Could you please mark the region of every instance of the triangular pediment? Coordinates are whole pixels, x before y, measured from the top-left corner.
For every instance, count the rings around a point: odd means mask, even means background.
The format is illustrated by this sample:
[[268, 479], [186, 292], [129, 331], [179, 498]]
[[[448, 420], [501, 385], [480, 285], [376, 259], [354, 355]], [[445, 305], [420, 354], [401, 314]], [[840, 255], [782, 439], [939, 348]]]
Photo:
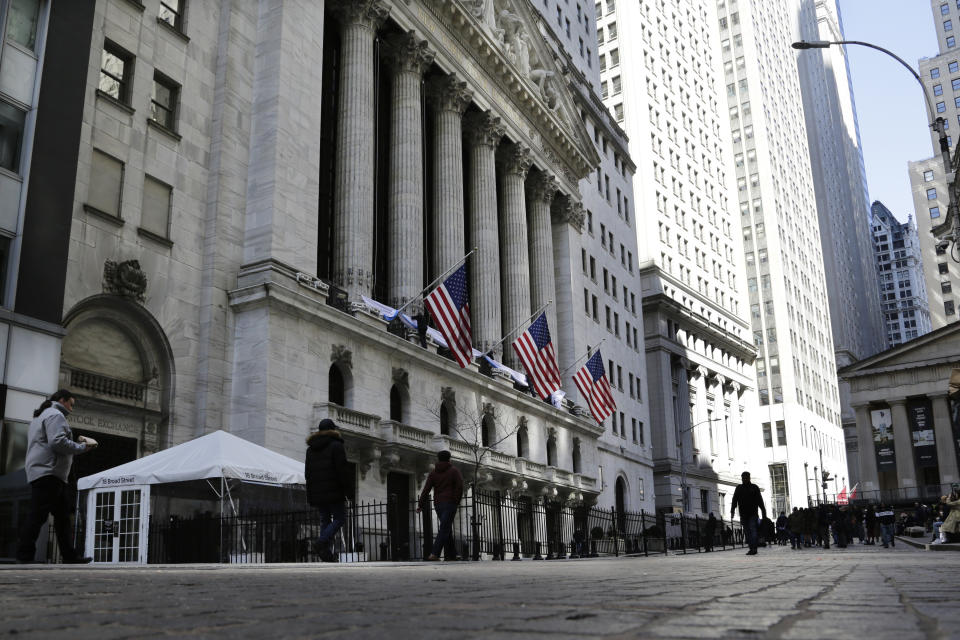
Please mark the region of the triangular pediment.
[[960, 365], [960, 323], [955, 323], [852, 364], [839, 370], [841, 377], [856, 377], [891, 370], [921, 367], [952, 362]]
[[562, 53], [555, 52], [548, 40], [552, 37], [542, 18], [527, 0], [434, 0], [434, 7], [468, 57], [448, 60], [449, 65], [443, 64], [444, 54], [437, 55], [437, 63], [465, 76], [474, 95], [474, 100], [480, 107], [497, 113], [509, 125], [508, 132], [548, 160], [557, 177], [572, 187], [591, 173], [601, 160], [582, 120], [570, 84], [569, 72]]

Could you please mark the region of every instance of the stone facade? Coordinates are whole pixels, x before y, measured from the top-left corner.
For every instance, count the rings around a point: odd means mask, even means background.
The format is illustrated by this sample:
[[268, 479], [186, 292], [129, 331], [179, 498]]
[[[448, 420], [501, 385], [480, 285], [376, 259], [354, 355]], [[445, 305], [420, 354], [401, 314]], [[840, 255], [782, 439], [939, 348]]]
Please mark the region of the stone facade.
[[[67, 344], [60, 373], [86, 372], [100, 389], [140, 389], [138, 451], [142, 455], [220, 428], [295, 458], [302, 458], [306, 436], [324, 416], [339, 423], [357, 473], [359, 499], [384, 499], [388, 485], [413, 495], [439, 450], [447, 447], [461, 464], [482, 452], [485, 486], [555, 499], [613, 504], [614, 482], [603, 481], [601, 466], [632, 481], [626, 507], [652, 507], [648, 456], [608, 433], [578, 407], [572, 376], [598, 338], [585, 330], [578, 299], [589, 277], [580, 258], [593, 229], [586, 228], [581, 192], [604, 160], [584, 121], [605, 125], [590, 89], [524, 2], [325, 2], [189, 3], [179, 26], [156, 18], [160, 3], [101, 0], [96, 4], [66, 289]], [[416, 314], [420, 291], [476, 246], [478, 250], [468, 261], [474, 346], [510, 360], [508, 332], [545, 304], [568, 400], [559, 408], [536, 400], [499, 371], [485, 372], [475, 363], [462, 370], [433, 343], [388, 323], [362, 301], [365, 296]], [[626, 392], [621, 369], [635, 372], [638, 390], [644, 364], [634, 333], [628, 351], [604, 344], [620, 412], [614, 430], [647, 417], [640, 395]], [[126, 55], [129, 91], [124, 101], [100, 90], [104, 46]], [[94, 191], [103, 188], [103, 157], [120, 164], [116, 215], [89, 205]], [[121, 296], [103, 268], [135, 260], [146, 284], [135, 296]], [[157, 86], [175, 87], [175, 121], [158, 123]], [[167, 234], [154, 230], [156, 183], [169, 188]], [[635, 255], [635, 241], [621, 237], [622, 286], [635, 290], [625, 254]], [[640, 327], [642, 310], [624, 301], [623, 317]], [[103, 402], [127, 412], [128, 404], [108, 393]], [[77, 390], [91, 400], [97, 395], [93, 382]]]

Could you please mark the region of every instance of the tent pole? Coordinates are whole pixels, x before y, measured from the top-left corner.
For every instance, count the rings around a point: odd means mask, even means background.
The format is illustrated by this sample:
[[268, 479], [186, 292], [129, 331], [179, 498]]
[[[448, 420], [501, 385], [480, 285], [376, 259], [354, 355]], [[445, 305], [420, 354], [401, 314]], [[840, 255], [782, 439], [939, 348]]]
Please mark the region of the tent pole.
[[221, 474], [220, 483], [220, 512], [219, 525], [220, 543], [219, 547], [220, 551], [220, 562], [223, 558], [223, 504], [224, 482], [224, 478]]

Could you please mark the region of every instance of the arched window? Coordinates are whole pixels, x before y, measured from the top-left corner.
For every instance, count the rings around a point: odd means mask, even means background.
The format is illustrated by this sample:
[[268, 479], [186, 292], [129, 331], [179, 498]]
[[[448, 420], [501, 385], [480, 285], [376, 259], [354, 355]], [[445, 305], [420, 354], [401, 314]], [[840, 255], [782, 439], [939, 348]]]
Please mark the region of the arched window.
[[492, 416], [488, 415], [485, 415], [482, 420], [481, 427], [481, 443], [483, 447], [491, 447], [494, 440], [494, 424]]
[[345, 385], [343, 376], [338, 365], [332, 364], [329, 371], [328, 392], [328, 401], [341, 406], [345, 406]]
[[517, 451], [517, 457], [527, 457], [529, 452], [528, 437], [526, 427], [522, 427], [518, 429], [516, 437]]
[[572, 469], [574, 473], [581, 473], [582, 469], [582, 462], [580, 448], [580, 444], [579, 439], [575, 439], [574, 442], [572, 454]]
[[557, 461], [556, 438], [552, 433], [548, 438], [546, 446], [547, 462], [547, 466], [557, 466]]
[[403, 399], [400, 390], [397, 385], [393, 385], [390, 390], [390, 420], [402, 422], [403, 418]]

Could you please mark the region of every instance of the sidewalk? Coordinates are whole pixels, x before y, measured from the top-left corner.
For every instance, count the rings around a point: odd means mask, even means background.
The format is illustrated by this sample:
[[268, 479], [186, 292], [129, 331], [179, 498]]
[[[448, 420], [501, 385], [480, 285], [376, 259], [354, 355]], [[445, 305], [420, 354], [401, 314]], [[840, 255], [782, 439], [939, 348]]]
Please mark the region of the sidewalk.
[[719, 638], [723, 637], [920, 639], [960, 637], [956, 621], [960, 595], [960, 555], [923, 553], [899, 544], [893, 549], [857, 546], [844, 549], [792, 551], [789, 547], [768, 547], [752, 558], [737, 552], [610, 559], [589, 559], [533, 562], [313, 564], [309, 565], [195, 565], [123, 567], [45, 565], [0, 567], [0, 634], [29, 638], [64, 637], [97, 640], [158, 637], [231, 638], [485, 638]]

